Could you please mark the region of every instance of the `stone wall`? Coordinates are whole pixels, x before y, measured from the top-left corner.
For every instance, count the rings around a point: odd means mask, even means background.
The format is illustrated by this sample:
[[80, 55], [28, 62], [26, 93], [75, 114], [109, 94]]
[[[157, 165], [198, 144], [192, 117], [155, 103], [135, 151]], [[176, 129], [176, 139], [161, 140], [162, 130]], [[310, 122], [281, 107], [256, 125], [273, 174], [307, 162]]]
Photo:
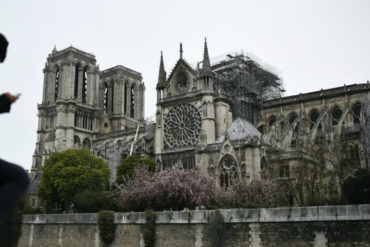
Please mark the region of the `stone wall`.
[[[157, 224], [156, 229], [157, 239], [156, 246], [163, 247], [188, 247], [225, 246], [230, 247], [243, 246], [264, 247], [262, 246], [277, 247], [292, 246], [296, 247], [305, 246], [321, 247], [328, 246], [352, 246], [370, 247], [370, 205], [346, 205], [341, 206], [301, 207], [261, 209], [227, 209], [219, 210], [175, 211], [157, 212]], [[97, 221], [97, 214], [62, 214], [58, 215], [23, 215], [22, 235], [18, 246], [36, 247], [49, 246], [79, 246], [98, 247], [102, 246], [99, 236]], [[115, 220], [116, 226], [115, 239], [111, 246], [144, 247], [142, 228], [145, 221], [144, 213], [115, 213]]]

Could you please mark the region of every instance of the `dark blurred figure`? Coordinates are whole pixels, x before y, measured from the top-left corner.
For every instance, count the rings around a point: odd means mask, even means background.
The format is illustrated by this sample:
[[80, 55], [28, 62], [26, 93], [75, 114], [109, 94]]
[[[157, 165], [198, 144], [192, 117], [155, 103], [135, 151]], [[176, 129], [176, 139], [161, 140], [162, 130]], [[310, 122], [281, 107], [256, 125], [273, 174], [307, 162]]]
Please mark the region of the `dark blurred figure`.
[[[29, 179], [28, 175], [23, 168], [0, 159], [0, 224], [3, 222], [7, 215], [15, 205], [17, 201], [21, 196], [25, 194], [29, 184]], [[19, 97], [19, 95], [14, 96], [9, 93], [5, 93], [0, 96], [0, 113], [9, 112], [11, 104], [15, 102]], [[0, 64], [4, 61], [6, 57], [8, 42], [4, 36], [0, 33]], [[7, 141], [0, 137], [2, 142]]]

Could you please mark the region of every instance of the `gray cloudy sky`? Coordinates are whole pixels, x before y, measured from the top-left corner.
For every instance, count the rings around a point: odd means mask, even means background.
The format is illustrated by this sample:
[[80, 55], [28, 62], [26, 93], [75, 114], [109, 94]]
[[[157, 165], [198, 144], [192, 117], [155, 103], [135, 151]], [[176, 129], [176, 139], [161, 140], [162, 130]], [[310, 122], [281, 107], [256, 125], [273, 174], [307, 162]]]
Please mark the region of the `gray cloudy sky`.
[[41, 102], [43, 78], [42, 70], [48, 55], [55, 44], [58, 50], [63, 49], [71, 45], [95, 55], [101, 70], [120, 64], [138, 71], [142, 73], [146, 87], [146, 116], [154, 115], [156, 94], [154, 90], [158, 71], [160, 50], [163, 50], [166, 70], [170, 72], [178, 58], [179, 42], [183, 43], [185, 59], [191, 62], [202, 60], [203, 38], [207, 37], [210, 57], [232, 51], [246, 50], [253, 53], [261, 59], [277, 68], [281, 71], [287, 90], [286, 95], [340, 86], [344, 84], [363, 83], [370, 79], [370, 0], [364, 0], [263, 0], [255, 1], [245, 0], [211, 1], [193, 0], [182, 1], [174, 0], [137, 1], [111, 0], [104, 1], [90, 0], [86, 1], [70, 0], [57, 1], [49, 0], [3, 0], [0, 4], [0, 32], [6, 35], [10, 43], [8, 58], [4, 64], [0, 64], [0, 92], [22, 93], [20, 100], [13, 106], [11, 114], [0, 114], [0, 157], [21, 165], [26, 169], [30, 168], [36, 140], [37, 120], [37, 104]]

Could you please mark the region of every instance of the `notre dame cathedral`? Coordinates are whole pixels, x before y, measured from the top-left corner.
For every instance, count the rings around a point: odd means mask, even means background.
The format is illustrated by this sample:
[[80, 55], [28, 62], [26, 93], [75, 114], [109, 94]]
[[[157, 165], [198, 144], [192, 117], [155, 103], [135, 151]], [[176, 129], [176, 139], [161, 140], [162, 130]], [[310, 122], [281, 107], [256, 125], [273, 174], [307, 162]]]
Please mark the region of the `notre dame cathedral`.
[[217, 178], [219, 186], [228, 186], [232, 177], [249, 180], [263, 176], [271, 176], [277, 179], [291, 179], [295, 167], [304, 162], [314, 166], [324, 166], [328, 169], [336, 169], [336, 165], [344, 162], [354, 168], [368, 168], [370, 151], [370, 83], [353, 84], [296, 95], [283, 97], [284, 88], [278, 74], [252, 56], [241, 53], [230, 54], [211, 61], [205, 41], [203, 61], [191, 66], [183, 56], [183, 51], [181, 43], [179, 58], [169, 75], [165, 70], [163, 58], [161, 53], [157, 86], [156, 122], [144, 121], [145, 87], [140, 73], [121, 65], [104, 70], [100, 70], [93, 55], [72, 47], [59, 51], [54, 48], [45, 65], [42, 103], [38, 105], [39, 117], [36, 146], [31, 173], [33, 180], [30, 193], [35, 193], [40, 176], [41, 168], [51, 153], [68, 149], [87, 148], [95, 155], [104, 159], [110, 166], [112, 173], [111, 181], [115, 180], [116, 168], [122, 159], [132, 154], [154, 158], [160, 171], [179, 163], [184, 169], [197, 169]]

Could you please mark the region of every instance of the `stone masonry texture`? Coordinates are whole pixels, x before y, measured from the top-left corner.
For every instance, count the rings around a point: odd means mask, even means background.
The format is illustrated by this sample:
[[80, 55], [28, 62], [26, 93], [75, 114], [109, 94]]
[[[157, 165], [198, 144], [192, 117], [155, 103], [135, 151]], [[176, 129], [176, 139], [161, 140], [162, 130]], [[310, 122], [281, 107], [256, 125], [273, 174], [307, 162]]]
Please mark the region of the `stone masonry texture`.
[[[344, 206], [334, 206], [299, 208], [241, 209], [217, 210], [222, 214], [223, 221], [216, 224], [210, 220], [215, 211], [207, 210], [172, 212], [158, 212], [156, 231], [157, 241], [155, 246], [162, 247], [287, 247], [370, 247], [370, 205], [346, 205]], [[23, 217], [22, 234], [18, 246], [22, 247], [65, 246], [86, 246], [99, 247], [103, 246], [99, 238], [99, 234], [97, 225], [96, 214], [66, 214], [62, 215], [27, 215]], [[114, 242], [109, 246], [143, 247], [143, 236], [142, 232], [145, 221], [144, 213], [115, 213], [115, 219], [116, 229]]]

